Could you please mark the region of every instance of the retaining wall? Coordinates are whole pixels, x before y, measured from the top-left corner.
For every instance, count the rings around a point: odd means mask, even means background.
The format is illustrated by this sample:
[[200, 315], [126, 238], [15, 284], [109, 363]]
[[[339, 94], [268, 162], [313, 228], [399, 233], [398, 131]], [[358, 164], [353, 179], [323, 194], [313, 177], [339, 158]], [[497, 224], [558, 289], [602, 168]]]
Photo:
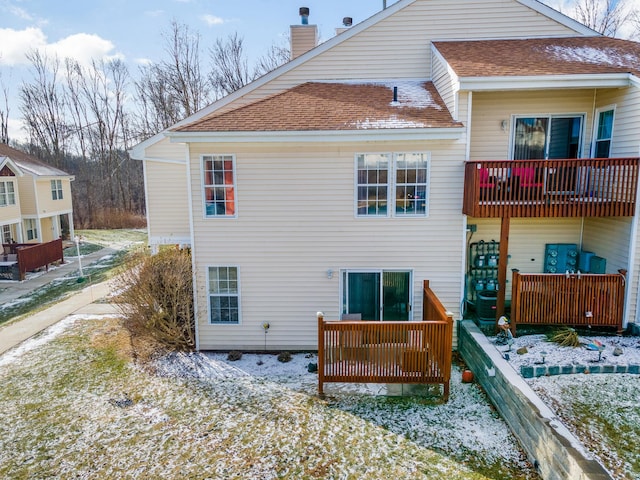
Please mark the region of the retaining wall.
[[486, 391], [491, 401], [508, 424], [526, 452], [530, 460], [537, 468], [543, 479], [548, 480], [603, 480], [612, 478], [606, 470], [591, 456], [574, 436], [542, 401], [481, 331], [470, 319], [459, 322], [458, 341], [458, 350], [465, 362], [473, 372], [475, 378]]

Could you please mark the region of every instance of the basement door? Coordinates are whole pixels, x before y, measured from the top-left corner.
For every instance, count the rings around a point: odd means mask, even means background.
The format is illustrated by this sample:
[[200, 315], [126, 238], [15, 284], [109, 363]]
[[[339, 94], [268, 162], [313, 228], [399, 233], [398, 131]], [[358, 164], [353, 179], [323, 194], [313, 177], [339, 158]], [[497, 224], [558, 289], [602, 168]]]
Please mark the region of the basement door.
[[371, 271], [360, 271], [344, 270], [341, 277], [342, 309], [342, 314], [353, 314], [360, 313], [363, 320], [407, 321], [412, 319], [412, 271], [389, 271], [385, 270]]

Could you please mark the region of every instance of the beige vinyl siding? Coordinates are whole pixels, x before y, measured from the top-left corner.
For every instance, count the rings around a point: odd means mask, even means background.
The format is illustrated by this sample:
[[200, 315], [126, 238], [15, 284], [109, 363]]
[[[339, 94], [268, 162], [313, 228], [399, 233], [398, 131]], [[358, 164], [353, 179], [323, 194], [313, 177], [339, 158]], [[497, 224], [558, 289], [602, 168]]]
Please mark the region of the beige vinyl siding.
[[417, 79], [431, 79], [431, 40], [486, 39], [580, 35], [573, 30], [513, 0], [456, 0], [423, 0], [417, 1], [295, 68], [261, 87], [250, 92], [242, 98], [221, 110], [226, 110], [311, 80], [370, 79], [408, 78]]
[[0, 181], [7, 182], [12, 182], [14, 187], [15, 201], [15, 205], [10, 205], [0, 206], [0, 224], [5, 224], [19, 222], [21, 214], [20, 201], [20, 195], [18, 177], [0, 177]]
[[640, 156], [640, 88], [633, 87], [623, 89], [599, 90], [597, 96], [597, 108], [615, 105], [614, 126], [612, 144], [611, 157], [619, 157]]
[[[38, 215], [51, 215], [55, 213], [72, 211], [72, 200], [70, 182], [69, 178], [63, 178], [45, 177], [45, 178], [36, 178], [36, 188]], [[62, 182], [63, 196], [61, 200], [53, 200], [51, 184], [51, 180], [59, 180]]]
[[[586, 114], [583, 141], [583, 156], [589, 156], [590, 141], [592, 133], [594, 90], [588, 89], [565, 90], [490, 92], [474, 92], [473, 96], [471, 132], [471, 160], [502, 160], [511, 158], [510, 149], [510, 141], [512, 133], [512, 115]], [[504, 132], [500, 126], [504, 119], [507, 123], [507, 127]]]
[[21, 177], [18, 177], [18, 185], [20, 193], [20, 206], [22, 215], [35, 215], [37, 212], [37, 206], [35, 184], [34, 176], [25, 175]]
[[186, 153], [187, 151], [185, 143], [173, 143], [166, 137], [151, 145], [145, 149], [145, 158], [164, 160], [178, 162], [186, 163]]
[[187, 164], [180, 164], [145, 160], [144, 164], [147, 193], [147, 217], [149, 228], [149, 244], [161, 244], [184, 243], [190, 236], [188, 192], [187, 175]]
[[[614, 274], [620, 267], [628, 270], [628, 307], [626, 319], [631, 322], [638, 321], [638, 291], [640, 287], [640, 236], [629, 219], [619, 219], [604, 219], [600, 222], [587, 222], [588, 228], [585, 228], [585, 239], [587, 232], [593, 237], [594, 253], [607, 259], [607, 271]], [[611, 153], [611, 157], [635, 157], [640, 156], [640, 89], [636, 87], [622, 89], [598, 91], [596, 107], [615, 106], [614, 126]], [[629, 244], [635, 240], [634, 259], [628, 259], [629, 251]], [[602, 253], [595, 248], [601, 249]]]
[[[416, 320], [422, 313], [422, 281], [429, 278], [433, 289], [449, 310], [459, 317], [460, 287], [463, 247], [460, 183], [462, 176], [464, 146], [449, 142], [426, 142], [418, 144], [336, 145], [241, 146], [196, 144], [191, 146], [191, 172], [195, 236], [194, 243], [199, 309], [198, 326], [201, 349], [263, 348], [264, 336], [261, 324], [267, 320], [271, 325], [267, 340], [269, 349], [313, 349], [317, 348], [316, 311], [323, 311], [327, 319], [338, 318], [340, 310], [340, 269], [413, 269], [413, 309]], [[354, 218], [354, 155], [366, 151], [379, 152], [431, 151], [429, 218]], [[200, 154], [235, 154], [237, 180], [237, 219], [203, 219]], [[207, 266], [239, 266], [241, 289], [241, 325], [209, 325], [205, 279]], [[332, 280], [327, 278], [327, 269], [334, 271]]]
[[449, 111], [456, 120], [460, 120], [457, 109], [456, 103], [458, 87], [457, 83], [458, 81], [453, 71], [449, 69], [448, 65], [439, 54], [434, 54], [433, 59], [433, 63], [432, 80], [438, 92], [442, 98]]

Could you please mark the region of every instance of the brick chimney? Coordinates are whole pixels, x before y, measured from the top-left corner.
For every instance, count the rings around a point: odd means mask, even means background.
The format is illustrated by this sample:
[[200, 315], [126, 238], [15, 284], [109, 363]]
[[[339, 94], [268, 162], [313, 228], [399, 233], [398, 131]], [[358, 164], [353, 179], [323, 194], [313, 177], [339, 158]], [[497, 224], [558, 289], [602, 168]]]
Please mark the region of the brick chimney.
[[291, 40], [291, 61], [318, 45], [318, 32], [317, 25], [308, 25], [309, 8], [305, 7], [301, 7], [299, 10], [301, 18], [301, 25], [291, 25], [291, 32], [290, 36]]

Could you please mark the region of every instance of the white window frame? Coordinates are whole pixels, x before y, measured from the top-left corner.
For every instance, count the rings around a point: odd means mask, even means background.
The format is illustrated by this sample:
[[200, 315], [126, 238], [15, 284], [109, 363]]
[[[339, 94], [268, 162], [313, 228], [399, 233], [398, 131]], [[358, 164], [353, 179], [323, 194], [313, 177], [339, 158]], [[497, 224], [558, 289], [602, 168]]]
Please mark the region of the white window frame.
[[[203, 154], [200, 159], [202, 194], [203, 218], [237, 218], [237, 196], [236, 157], [232, 154]], [[207, 206], [207, 189], [219, 188], [220, 189], [229, 188], [229, 186], [224, 184], [219, 184], [217, 188], [215, 183], [209, 184], [205, 183], [206, 179], [206, 175], [205, 162], [209, 160], [214, 161], [216, 160], [229, 161], [233, 162], [231, 171], [233, 176], [233, 182], [231, 186], [233, 190], [233, 213], [229, 214], [225, 213], [221, 214], [216, 213], [215, 208], [208, 211]], [[226, 204], [225, 206], [225, 211], [226, 213]]]
[[[240, 325], [242, 317], [241, 304], [240, 266], [235, 265], [211, 265], [207, 267], [207, 307], [209, 322], [212, 325]], [[237, 298], [237, 321], [214, 321], [212, 315], [211, 301], [212, 297], [220, 297]], [[236, 292], [234, 293], [225, 292], [219, 293], [212, 293], [211, 284], [211, 269], [223, 269], [223, 268], [236, 270]]]
[[[357, 153], [354, 157], [354, 210], [356, 218], [425, 218], [429, 216], [430, 201], [431, 159], [431, 153], [427, 151], [420, 151], [416, 152], [375, 152]], [[360, 184], [358, 162], [359, 158], [368, 155], [383, 157], [388, 157], [387, 179], [387, 183], [380, 183]], [[426, 177], [425, 182], [403, 183], [397, 181], [398, 171], [398, 158], [405, 155], [422, 155], [426, 163]], [[385, 213], [363, 214], [359, 213], [359, 189], [368, 187], [367, 186], [378, 187], [386, 187], [386, 192], [387, 204]], [[425, 194], [424, 203], [425, 201], [424, 212], [414, 213], [404, 213], [397, 211], [398, 204], [397, 197], [398, 189], [406, 186], [424, 186]]]
[[[595, 158], [597, 150], [597, 143], [600, 141], [609, 141], [609, 157], [611, 154], [611, 149], [614, 129], [616, 112], [616, 104], [612, 105], [608, 105], [603, 107], [600, 107], [595, 110], [595, 114], [593, 132], [591, 150], [591, 157]], [[598, 138], [599, 129], [600, 125], [600, 117], [602, 113], [610, 111], [614, 112], [613, 113], [610, 137], [606, 138]]]
[[15, 186], [13, 181], [7, 180], [5, 181], [0, 181], [0, 207], [11, 206], [16, 205]]
[[28, 241], [31, 240], [38, 240], [38, 228], [37, 219], [30, 218], [26, 218], [24, 221], [26, 237]]
[[11, 225], [7, 224], [2, 226], [2, 243], [7, 244], [11, 243], [12, 238], [12, 234]]
[[516, 114], [511, 116], [511, 131], [509, 141], [509, 158], [513, 160], [515, 152], [516, 125], [518, 119], [529, 118], [547, 118], [549, 121], [547, 126], [545, 150], [544, 155], [545, 159], [549, 158], [550, 135], [551, 129], [551, 121], [555, 118], [570, 118], [581, 117], [580, 136], [576, 158], [582, 158], [583, 151], [585, 150], [585, 132], [587, 116], [585, 112], [581, 113], [546, 113]]
[[63, 199], [63, 195], [62, 180], [58, 179], [53, 179], [55, 180], [51, 180], [51, 184], [52, 200], [61, 200]]

